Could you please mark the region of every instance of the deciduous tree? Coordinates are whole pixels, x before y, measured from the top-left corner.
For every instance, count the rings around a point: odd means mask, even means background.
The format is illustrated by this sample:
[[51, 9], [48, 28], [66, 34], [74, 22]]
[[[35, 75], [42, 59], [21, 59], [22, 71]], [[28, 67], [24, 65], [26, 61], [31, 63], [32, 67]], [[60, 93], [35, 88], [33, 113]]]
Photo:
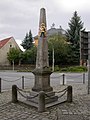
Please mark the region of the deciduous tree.
[[14, 64], [19, 63], [19, 59], [20, 61], [19, 56], [21, 51], [19, 49], [12, 47], [14, 48], [10, 48], [9, 52], [7, 54], [7, 58], [10, 62], [11, 63], [13, 64], [13, 71], [14, 69]]
[[52, 53], [54, 48], [54, 53], [55, 65], [63, 65], [67, 64], [67, 60], [68, 48], [69, 50], [68, 45], [66, 41], [66, 38], [60, 35], [53, 35], [48, 38], [49, 52], [49, 60], [51, 65], [52, 63]]

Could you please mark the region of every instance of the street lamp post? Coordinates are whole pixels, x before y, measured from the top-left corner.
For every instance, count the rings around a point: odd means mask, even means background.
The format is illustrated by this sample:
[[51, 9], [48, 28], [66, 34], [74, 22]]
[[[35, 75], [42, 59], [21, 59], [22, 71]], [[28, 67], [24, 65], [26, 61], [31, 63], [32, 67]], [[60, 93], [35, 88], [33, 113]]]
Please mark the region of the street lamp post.
[[54, 72], [54, 67], [55, 59], [54, 54], [55, 54], [54, 50], [54, 46], [52, 42], [50, 42], [51, 47], [52, 59], [52, 72]]

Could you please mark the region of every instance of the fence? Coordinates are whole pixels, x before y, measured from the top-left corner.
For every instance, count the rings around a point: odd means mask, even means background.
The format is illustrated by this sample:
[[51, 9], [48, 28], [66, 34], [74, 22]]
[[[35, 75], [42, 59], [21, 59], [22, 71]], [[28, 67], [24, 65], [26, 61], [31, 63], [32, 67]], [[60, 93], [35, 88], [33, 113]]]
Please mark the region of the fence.
[[[83, 74], [77, 75], [73, 76], [75, 75], [70, 75], [64, 74], [57, 76], [53, 77], [55, 76], [52, 76], [50, 77], [51, 81], [49, 82], [56, 84], [54, 83], [58, 84], [60, 84], [65, 85], [67, 80], [68, 78], [68, 80], [77, 79], [81, 79], [81, 81], [84, 85], [86, 82], [86, 75], [84, 72]], [[2, 90], [2, 86], [3, 86], [2, 82], [14, 83], [18, 81], [21, 83], [21, 88], [23, 89], [27, 86], [25, 84], [28, 79], [30, 81], [26, 84], [32, 84], [30, 83], [32, 79], [32, 81], [34, 81], [34, 77], [29, 77], [23, 76], [21, 77], [20, 77], [14, 80], [9, 80], [4, 78], [0, 78], [0, 93]], [[56, 80], [58, 80], [58, 82], [56, 83]], [[12, 86], [12, 85], [11, 84], [11, 86]]]
[[[17, 96], [18, 93], [23, 97], [27, 99], [30, 98], [28, 99], [32, 99], [38, 97], [37, 101], [38, 99], [38, 111], [40, 112], [44, 112], [45, 110], [45, 98], [48, 97], [50, 98], [52, 96], [46, 95], [48, 94], [43, 91], [41, 91], [34, 96], [31, 96], [29, 93], [29, 96], [27, 95], [28, 91], [23, 91], [25, 90], [20, 89], [15, 85], [13, 85], [12, 88], [12, 101], [13, 103], [17, 103], [18, 101], [18, 94]], [[68, 86], [68, 87], [64, 89], [61, 91], [55, 92], [58, 93], [63, 93], [59, 96], [57, 97], [59, 98], [65, 95], [67, 91], [67, 100], [66, 101], [70, 103], [71, 101], [72, 103], [72, 86]]]

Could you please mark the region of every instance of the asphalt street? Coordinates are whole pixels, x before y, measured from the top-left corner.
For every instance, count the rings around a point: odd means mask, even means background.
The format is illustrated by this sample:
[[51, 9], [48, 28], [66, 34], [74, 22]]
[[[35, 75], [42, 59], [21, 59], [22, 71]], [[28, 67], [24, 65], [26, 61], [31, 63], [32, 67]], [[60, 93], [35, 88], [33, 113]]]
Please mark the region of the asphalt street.
[[[13, 71], [15, 72], [11, 71], [1, 71], [0, 74], [1, 82], [1, 86], [2, 90], [6, 90], [11, 89], [13, 84], [15, 84], [20, 88], [22, 88], [22, 76], [24, 76], [24, 84], [25, 88], [32, 88], [34, 84], [34, 77], [33, 73], [29, 72], [19, 72]], [[51, 86], [56, 86], [60, 84], [60, 85], [63, 84], [63, 74], [65, 74], [64, 78], [65, 84], [78, 83], [82, 83], [83, 85], [83, 73], [55, 73], [55, 72], [51, 74], [50, 78], [50, 82]], [[88, 80], [88, 73], [85, 73], [85, 82], [89, 81]]]

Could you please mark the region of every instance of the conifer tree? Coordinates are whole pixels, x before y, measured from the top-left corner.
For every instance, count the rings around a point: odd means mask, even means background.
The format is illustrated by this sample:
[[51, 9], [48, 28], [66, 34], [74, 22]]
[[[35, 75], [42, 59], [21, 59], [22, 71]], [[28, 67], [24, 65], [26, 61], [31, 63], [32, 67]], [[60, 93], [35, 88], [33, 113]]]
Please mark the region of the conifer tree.
[[71, 60], [71, 64], [72, 63], [79, 65], [80, 59], [80, 30], [84, 30], [83, 27], [83, 22], [81, 21], [81, 17], [79, 16], [78, 15], [76, 10], [73, 15], [73, 16], [68, 24], [69, 28], [70, 29], [67, 29], [66, 33], [67, 41], [71, 44], [69, 45], [71, 50], [71, 51], [69, 56]]
[[79, 17], [76, 10], [73, 15], [73, 16], [68, 24], [69, 28], [68, 30], [67, 28], [66, 34], [68, 41], [73, 45], [78, 45], [79, 43], [79, 39], [80, 41], [79, 36], [80, 30], [83, 29], [83, 22], [81, 20], [80, 15]]
[[30, 29], [29, 33], [26, 33], [26, 35], [23, 41], [22, 42], [21, 47], [22, 45], [24, 49], [27, 50], [32, 48], [33, 46], [33, 39], [32, 34]]

